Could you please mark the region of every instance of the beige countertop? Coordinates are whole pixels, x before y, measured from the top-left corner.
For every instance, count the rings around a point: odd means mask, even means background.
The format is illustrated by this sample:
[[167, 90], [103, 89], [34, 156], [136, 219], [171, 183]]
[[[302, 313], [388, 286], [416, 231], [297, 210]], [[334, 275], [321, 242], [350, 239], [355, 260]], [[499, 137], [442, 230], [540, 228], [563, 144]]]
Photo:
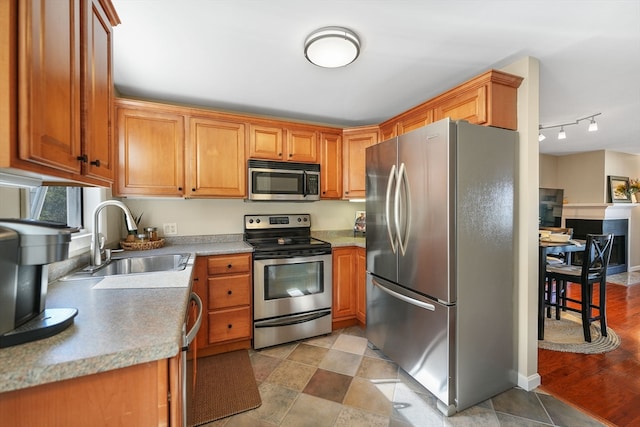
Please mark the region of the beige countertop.
[[[101, 287], [99, 279], [68, 281], [55, 281], [49, 284], [46, 308], [75, 308], [79, 311], [71, 326], [55, 336], [21, 345], [0, 349], [0, 392], [5, 392], [173, 357], [180, 351], [184, 318], [191, 288], [191, 280], [194, 257], [235, 253], [252, 252], [252, 248], [236, 234], [214, 240], [199, 236], [169, 239], [163, 248], [143, 252], [135, 251], [113, 254], [117, 257], [189, 252], [192, 256], [186, 269], [179, 272], [164, 272], [130, 276], [131, 280], [146, 283], [146, 288], [130, 288], [125, 285]], [[314, 237], [330, 242], [334, 247], [347, 246], [365, 247], [365, 238], [349, 232], [312, 232]]]

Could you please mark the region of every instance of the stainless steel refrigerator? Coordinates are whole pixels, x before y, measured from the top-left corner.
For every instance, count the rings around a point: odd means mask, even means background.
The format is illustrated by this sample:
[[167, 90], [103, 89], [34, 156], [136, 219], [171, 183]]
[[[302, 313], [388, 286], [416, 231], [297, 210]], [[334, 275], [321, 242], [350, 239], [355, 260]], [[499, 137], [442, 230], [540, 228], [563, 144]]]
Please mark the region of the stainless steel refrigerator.
[[516, 371], [513, 251], [515, 165], [517, 132], [445, 119], [366, 149], [367, 281], [367, 314], [366, 335], [368, 340], [436, 396], [439, 410], [449, 416], [515, 386]]

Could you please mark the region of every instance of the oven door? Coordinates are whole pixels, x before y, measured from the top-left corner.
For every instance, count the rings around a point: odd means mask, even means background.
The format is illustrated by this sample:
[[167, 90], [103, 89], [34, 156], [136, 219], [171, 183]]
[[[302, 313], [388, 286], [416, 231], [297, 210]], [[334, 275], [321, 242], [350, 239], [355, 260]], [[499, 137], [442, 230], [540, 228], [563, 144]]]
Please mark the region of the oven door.
[[290, 258], [275, 258], [254, 260], [254, 320], [259, 320], [282, 316], [309, 312], [320, 309], [330, 308], [332, 303], [332, 259], [331, 254]]

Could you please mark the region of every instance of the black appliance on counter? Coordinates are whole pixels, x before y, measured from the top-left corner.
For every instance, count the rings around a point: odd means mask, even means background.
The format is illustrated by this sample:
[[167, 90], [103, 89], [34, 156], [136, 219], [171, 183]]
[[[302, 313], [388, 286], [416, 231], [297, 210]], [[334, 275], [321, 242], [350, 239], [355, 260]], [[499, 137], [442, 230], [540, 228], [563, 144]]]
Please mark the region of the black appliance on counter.
[[283, 214], [279, 215], [245, 215], [244, 240], [254, 247], [253, 260], [254, 306], [254, 348], [257, 349], [310, 337], [331, 333], [332, 277], [332, 257], [331, 243], [310, 237], [311, 219], [309, 214]]
[[45, 308], [48, 283], [48, 264], [67, 259], [72, 230], [63, 225], [46, 222], [17, 219], [0, 219], [0, 348], [16, 345], [52, 336], [62, 331], [72, 324], [77, 312], [76, 308]]

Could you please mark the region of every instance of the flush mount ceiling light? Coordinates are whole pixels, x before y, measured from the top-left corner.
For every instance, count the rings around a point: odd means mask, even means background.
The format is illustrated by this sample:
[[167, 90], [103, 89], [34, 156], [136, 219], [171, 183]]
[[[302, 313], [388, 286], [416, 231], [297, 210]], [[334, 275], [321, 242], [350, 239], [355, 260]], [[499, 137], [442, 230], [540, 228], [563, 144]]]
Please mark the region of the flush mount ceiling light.
[[597, 113], [595, 114], [576, 119], [574, 122], [563, 123], [554, 125], [542, 126], [544, 125], [539, 125], [539, 132], [538, 139], [540, 143], [545, 139], [545, 135], [541, 131], [545, 129], [560, 128], [558, 135], [558, 139], [566, 139], [567, 136], [565, 130], [564, 132], [564, 127], [579, 124], [581, 121], [590, 120], [588, 128], [588, 132], [598, 131], [598, 126], [594, 118], [602, 113]]
[[315, 31], [308, 36], [305, 42], [304, 53], [306, 58], [312, 63], [318, 66], [328, 68], [336, 68], [345, 66], [353, 62], [358, 56], [360, 52], [360, 41], [357, 35], [347, 28], [331, 26], [322, 28]]

